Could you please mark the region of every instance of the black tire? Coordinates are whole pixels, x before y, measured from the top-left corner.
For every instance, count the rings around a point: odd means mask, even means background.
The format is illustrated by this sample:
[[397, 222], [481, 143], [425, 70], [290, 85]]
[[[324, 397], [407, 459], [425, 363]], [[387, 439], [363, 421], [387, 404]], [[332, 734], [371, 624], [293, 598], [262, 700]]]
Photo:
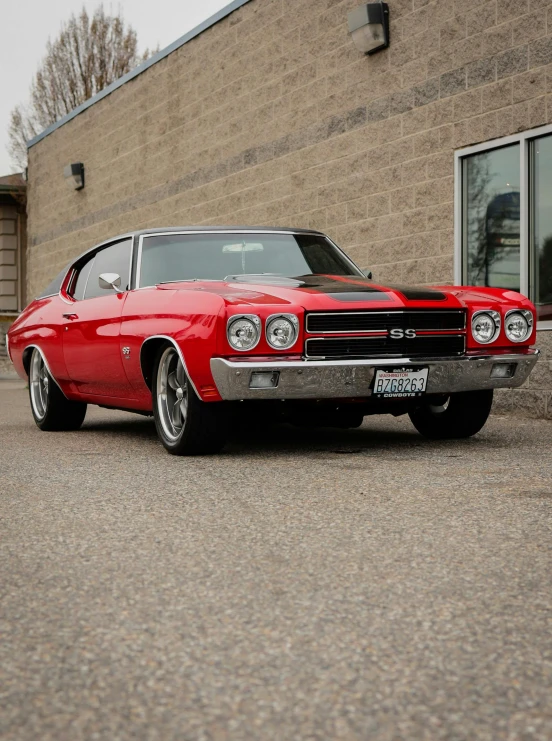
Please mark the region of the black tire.
[[29, 397], [31, 409], [35, 423], [43, 431], [74, 431], [80, 428], [84, 420], [87, 409], [87, 403], [71, 401], [66, 398], [50, 374], [39, 350], [34, 348], [31, 358], [29, 369]]
[[205, 403], [199, 399], [187, 375], [179, 354], [174, 345], [168, 343], [160, 348], [155, 359], [152, 387], [152, 397], [154, 417], [157, 434], [161, 442], [170, 454], [182, 456], [198, 456], [219, 453], [226, 441], [227, 429], [226, 405], [222, 402]]
[[492, 407], [493, 397], [493, 390], [485, 390], [452, 394], [446, 399], [438, 400], [433, 404], [426, 404], [409, 413], [410, 419], [418, 432], [428, 438], [437, 440], [454, 439], [465, 439], [478, 433], [484, 426], [488, 418]]

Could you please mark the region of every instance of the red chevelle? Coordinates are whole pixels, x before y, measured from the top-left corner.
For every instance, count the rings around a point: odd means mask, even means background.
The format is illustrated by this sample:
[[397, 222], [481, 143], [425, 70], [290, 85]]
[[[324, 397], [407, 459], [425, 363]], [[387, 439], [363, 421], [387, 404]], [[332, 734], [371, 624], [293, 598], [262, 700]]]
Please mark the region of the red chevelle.
[[88, 404], [154, 415], [158, 436], [169, 453], [184, 455], [212, 453], [221, 449], [231, 427], [232, 414], [245, 408], [300, 424], [358, 427], [366, 414], [408, 414], [419, 433], [432, 438], [464, 438], [479, 432], [490, 414], [494, 389], [521, 386], [537, 362], [535, 310], [530, 301], [514, 291], [487, 288], [382, 286], [371, 280], [324, 234], [310, 230], [277, 228], [193, 227], [148, 230], [120, 236], [94, 247], [69, 265], [13, 324], [8, 336], [8, 352], [20, 376], [29, 380], [30, 407], [36, 423], [41, 430], [77, 430], [83, 422]]

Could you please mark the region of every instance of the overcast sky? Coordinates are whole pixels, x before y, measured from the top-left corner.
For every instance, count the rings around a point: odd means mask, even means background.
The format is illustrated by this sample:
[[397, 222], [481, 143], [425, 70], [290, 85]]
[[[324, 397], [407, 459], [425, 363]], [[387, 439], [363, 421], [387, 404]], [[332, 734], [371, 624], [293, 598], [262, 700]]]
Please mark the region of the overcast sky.
[[[27, 99], [31, 81], [44, 54], [48, 37], [54, 39], [58, 34], [61, 24], [84, 6], [91, 12], [100, 4], [102, 0], [0, 0], [2, 19], [0, 26], [0, 176], [13, 171], [6, 148], [9, 115], [14, 106]], [[140, 52], [146, 48], [165, 47], [223, 7], [229, 4], [231, 0], [117, 0], [113, 2], [104, 0], [104, 9], [116, 11], [120, 8], [125, 21], [134, 27], [137, 32]]]

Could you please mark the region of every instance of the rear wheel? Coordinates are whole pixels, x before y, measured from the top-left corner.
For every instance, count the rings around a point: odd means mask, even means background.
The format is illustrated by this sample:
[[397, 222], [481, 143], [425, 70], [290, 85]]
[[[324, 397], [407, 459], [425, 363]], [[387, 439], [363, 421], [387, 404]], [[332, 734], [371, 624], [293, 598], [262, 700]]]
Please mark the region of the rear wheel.
[[87, 407], [85, 403], [68, 400], [61, 391], [50, 374], [39, 350], [35, 348], [32, 353], [29, 371], [29, 393], [31, 409], [35, 422], [42, 431], [73, 431], [80, 428], [85, 418]]
[[410, 419], [420, 434], [432, 439], [459, 439], [471, 437], [480, 431], [486, 423], [492, 407], [493, 395], [493, 390], [483, 390], [453, 394], [420, 407], [409, 413]]
[[155, 423], [158, 437], [168, 452], [174, 455], [205, 455], [219, 452], [224, 445], [226, 437], [226, 409], [222, 403], [205, 403], [198, 398], [187, 375], [179, 354], [173, 345], [165, 345], [158, 353], [155, 363], [153, 381], [153, 406]]

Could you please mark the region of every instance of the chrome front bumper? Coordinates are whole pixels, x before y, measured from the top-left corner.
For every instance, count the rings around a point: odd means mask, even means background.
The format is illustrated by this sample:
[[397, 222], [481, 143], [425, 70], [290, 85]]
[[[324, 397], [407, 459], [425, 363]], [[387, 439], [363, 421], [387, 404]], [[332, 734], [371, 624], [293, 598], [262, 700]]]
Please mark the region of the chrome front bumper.
[[[367, 398], [371, 396], [371, 386], [376, 370], [382, 368], [395, 369], [429, 367], [427, 390], [429, 394], [455, 393], [465, 391], [517, 387], [522, 385], [530, 374], [539, 356], [539, 350], [532, 350], [527, 354], [489, 355], [432, 359], [389, 358], [377, 360], [252, 362], [248, 361], [234, 362], [219, 358], [211, 358], [211, 370], [218, 390], [223, 400], [259, 400], [353, 398]], [[279, 374], [277, 388], [250, 388], [251, 374], [265, 371]], [[516, 364], [515, 372], [512, 378], [491, 378], [492, 366], [498, 363]]]

